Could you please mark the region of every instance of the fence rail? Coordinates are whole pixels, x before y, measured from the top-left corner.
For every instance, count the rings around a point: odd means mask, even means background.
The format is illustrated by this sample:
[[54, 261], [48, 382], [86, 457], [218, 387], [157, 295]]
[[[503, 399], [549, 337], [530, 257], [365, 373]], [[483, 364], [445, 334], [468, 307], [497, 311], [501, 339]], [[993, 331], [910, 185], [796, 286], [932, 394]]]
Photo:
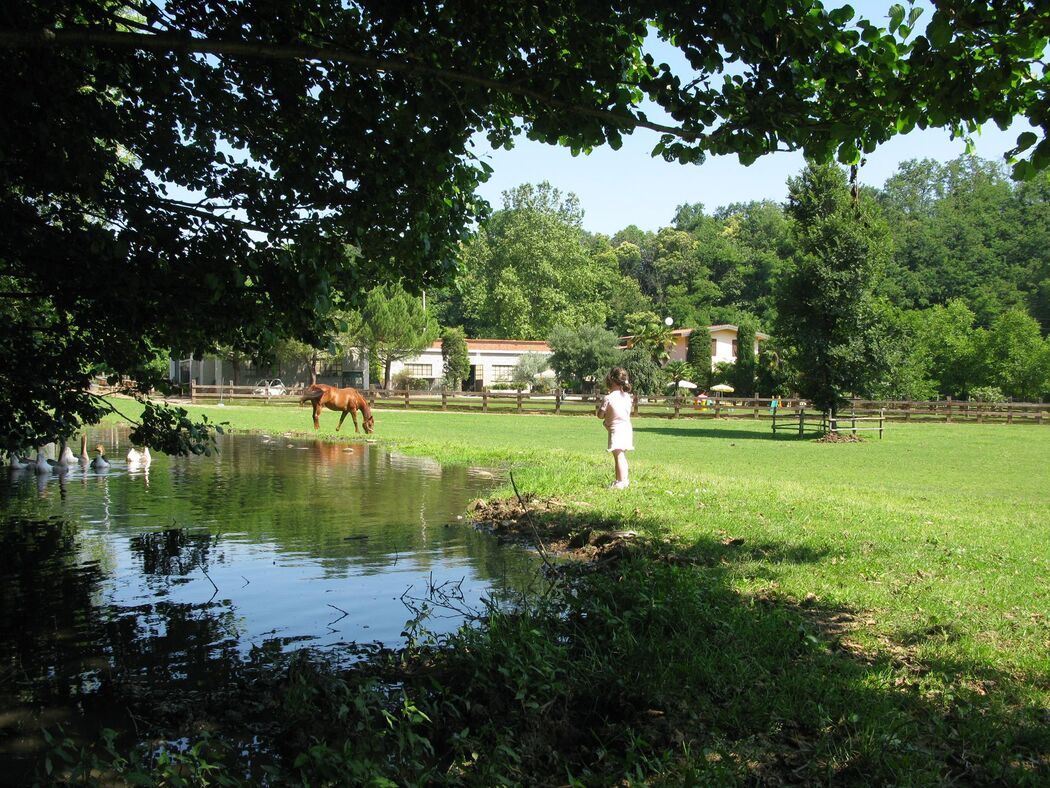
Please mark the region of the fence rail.
[[806, 430], [855, 435], [859, 432], [878, 432], [881, 440], [885, 427], [885, 413], [881, 412], [875, 416], [859, 416], [854, 413], [844, 416], [829, 417], [819, 412], [806, 413], [804, 407], [796, 410], [772, 414], [772, 430], [775, 434], [778, 430], [794, 432], [803, 437]]
[[[508, 413], [593, 414], [601, 395], [539, 394], [509, 391], [386, 390], [371, 389], [364, 393], [373, 407], [428, 410], [475, 410], [483, 412]], [[876, 401], [855, 399], [837, 415], [839, 421], [880, 416], [889, 421], [993, 422], [1050, 424], [1050, 403], [984, 403], [953, 400], [924, 401]], [[634, 415], [641, 417], [687, 418], [743, 418], [779, 420], [790, 414], [805, 413], [806, 418], [821, 416], [811, 410], [811, 403], [795, 399], [778, 399], [775, 414], [769, 397], [744, 398], [730, 396], [703, 398], [672, 396], [635, 396]], [[285, 395], [266, 396], [253, 386], [211, 385], [190, 384], [190, 397], [193, 402], [216, 401], [253, 401], [273, 405], [297, 405], [304, 387], [291, 388]]]

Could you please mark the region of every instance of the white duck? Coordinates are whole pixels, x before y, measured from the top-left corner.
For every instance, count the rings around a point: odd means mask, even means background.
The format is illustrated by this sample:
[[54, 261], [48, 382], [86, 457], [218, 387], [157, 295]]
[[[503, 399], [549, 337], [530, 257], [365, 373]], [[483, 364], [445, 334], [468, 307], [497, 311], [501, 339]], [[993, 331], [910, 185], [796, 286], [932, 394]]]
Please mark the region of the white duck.
[[52, 467], [47, 458], [44, 450], [40, 449], [37, 453], [37, 457], [33, 466], [34, 470], [37, 474], [50, 474], [52, 471]]
[[133, 464], [138, 465], [147, 465], [151, 463], [152, 458], [148, 447], [144, 447], [140, 452], [133, 447], [127, 452], [127, 461], [129, 465]]
[[66, 469], [76, 464], [77, 460], [73, 453], [64, 440], [61, 442], [62, 448], [59, 458], [56, 462], [56, 465], [61, 469]]
[[14, 470], [26, 469], [32, 464], [28, 459], [21, 456], [16, 452], [9, 452], [9, 467]]
[[104, 447], [101, 443], [96, 446], [97, 455], [90, 463], [91, 467], [97, 469], [104, 469], [109, 467], [111, 465], [104, 455]]

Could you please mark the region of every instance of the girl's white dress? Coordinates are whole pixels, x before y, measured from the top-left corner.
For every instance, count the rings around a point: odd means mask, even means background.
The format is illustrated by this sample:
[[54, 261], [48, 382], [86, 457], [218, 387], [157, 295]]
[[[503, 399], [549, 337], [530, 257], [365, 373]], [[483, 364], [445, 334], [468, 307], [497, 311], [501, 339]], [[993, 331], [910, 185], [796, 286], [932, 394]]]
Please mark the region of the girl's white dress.
[[625, 392], [618, 390], [610, 393], [604, 397], [599, 409], [599, 414], [603, 416], [605, 426], [608, 431], [608, 451], [622, 450], [626, 451], [633, 450], [633, 431], [630, 419], [633, 402], [631, 395]]

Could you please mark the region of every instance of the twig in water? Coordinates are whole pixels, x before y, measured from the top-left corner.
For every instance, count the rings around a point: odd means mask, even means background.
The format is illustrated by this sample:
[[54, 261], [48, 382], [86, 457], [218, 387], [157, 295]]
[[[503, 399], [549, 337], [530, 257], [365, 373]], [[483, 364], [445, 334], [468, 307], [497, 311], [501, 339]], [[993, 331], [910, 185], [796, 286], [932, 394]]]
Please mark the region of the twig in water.
[[336, 610], [342, 613], [342, 615], [336, 619], [328, 623], [327, 626], [331, 627], [331, 625], [340, 621], [344, 618], [348, 616], [348, 612], [337, 606], [327, 603], [327, 606], [331, 607]]
[[243, 588], [250, 584], [250, 582], [246, 577], [242, 576], [242, 579], [245, 581]]
[[195, 562], [200, 569], [201, 569], [205, 576], [214, 587], [216, 595], [219, 591], [219, 588], [214, 582], [205, 568], [201, 563], [200, 560], [195, 557]]
[[545, 566], [549, 569], [554, 569], [548, 557], [547, 551], [540, 536], [534, 521], [518, 489], [511, 469], [509, 476], [514, 492], [533, 533], [542, 559]]

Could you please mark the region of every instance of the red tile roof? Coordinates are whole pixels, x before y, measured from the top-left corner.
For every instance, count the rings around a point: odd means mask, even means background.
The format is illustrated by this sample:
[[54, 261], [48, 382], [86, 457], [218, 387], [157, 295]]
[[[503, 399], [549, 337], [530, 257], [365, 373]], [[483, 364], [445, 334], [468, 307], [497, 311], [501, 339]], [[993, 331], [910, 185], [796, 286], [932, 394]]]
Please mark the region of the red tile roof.
[[[552, 352], [548, 343], [544, 341], [532, 340], [486, 339], [467, 339], [468, 349], [472, 351], [514, 351], [548, 353]], [[437, 340], [430, 346], [434, 348], [441, 348], [441, 340]]]

